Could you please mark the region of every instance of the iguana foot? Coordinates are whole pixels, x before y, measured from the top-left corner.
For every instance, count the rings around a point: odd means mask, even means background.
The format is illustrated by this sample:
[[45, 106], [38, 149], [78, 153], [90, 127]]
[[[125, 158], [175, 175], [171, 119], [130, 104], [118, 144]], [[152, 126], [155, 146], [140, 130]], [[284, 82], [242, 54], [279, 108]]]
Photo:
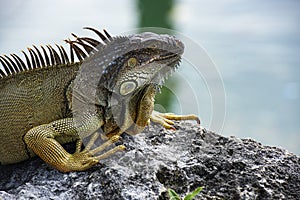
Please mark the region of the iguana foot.
[[91, 149], [94, 144], [94, 143], [99, 136], [99, 133], [95, 132], [93, 135], [83, 151], [81, 151], [81, 148], [82, 140], [78, 140], [76, 146], [76, 150], [74, 154], [71, 154], [70, 160], [69, 161], [69, 165], [68, 169], [62, 170], [60, 171], [82, 171], [91, 167], [98, 163], [99, 161], [112, 155], [119, 151], [121, 151], [125, 150], [125, 146], [123, 145], [119, 145], [100, 155], [96, 156], [97, 153], [101, 152], [119, 140], [119, 136], [117, 135], [112, 137], [107, 141], [101, 145], [93, 149]]
[[97, 139], [101, 135], [97, 132], [94, 133], [86, 146], [84, 150], [81, 150], [82, 140], [80, 139], [77, 140], [75, 153], [71, 154], [66, 151], [56, 138], [59, 137], [63, 137], [78, 138], [78, 134], [72, 118], [65, 118], [63, 119], [57, 120], [50, 123], [37, 126], [31, 129], [26, 133], [24, 137], [24, 141], [28, 147], [32, 150], [47, 163], [60, 171], [64, 172], [77, 171], [82, 171], [87, 169], [97, 164], [100, 160], [105, 158], [117, 152], [125, 149], [124, 145], [116, 146], [107, 151], [102, 154], [99, 152], [103, 152], [106, 148], [110, 146], [114, 143], [119, 140], [120, 135], [115, 135], [111, 137], [101, 145], [94, 145]]
[[197, 116], [193, 114], [185, 115], [178, 115], [171, 113], [161, 113], [157, 111], [153, 111], [151, 115], [150, 120], [156, 123], [162, 124], [164, 128], [169, 129], [176, 130], [175, 126], [174, 128], [174, 124], [175, 124], [173, 120], [194, 120], [199, 124], [200, 124], [200, 120]]
[[[90, 149], [96, 140], [99, 136], [99, 133], [95, 132], [88, 144], [87, 145], [85, 149], [86, 150], [93, 155], [97, 154], [97, 153], [101, 152], [119, 140], [120, 136], [119, 135], [115, 135], [109, 138], [106, 142], [99, 146], [94, 149], [90, 150]], [[123, 145], [119, 145], [115, 147], [104, 153], [100, 155], [95, 157], [98, 161], [102, 159], [106, 158], [119, 151], [122, 151], [126, 149], [127, 148]]]

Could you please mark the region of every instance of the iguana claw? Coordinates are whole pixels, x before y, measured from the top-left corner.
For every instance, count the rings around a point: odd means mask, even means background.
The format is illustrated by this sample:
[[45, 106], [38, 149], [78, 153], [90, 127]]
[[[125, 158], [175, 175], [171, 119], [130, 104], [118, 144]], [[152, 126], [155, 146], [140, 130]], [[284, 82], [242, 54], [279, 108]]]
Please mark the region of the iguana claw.
[[67, 168], [63, 168], [59, 170], [62, 171], [66, 171], [64, 172], [73, 171], [81, 171], [89, 168], [93, 166], [99, 162], [99, 161], [112, 155], [119, 151], [122, 151], [126, 149], [124, 145], [119, 145], [113, 148], [108, 151], [97, 156], [95, 155], [100, 152], [101, 152], [113, 144], [118, 141], [120, 136], [117, 135], [112, 137], [104, 143], [101, 145], [93, 149], [91, 149], [94, 144], [94, 143], [99, 136], [99, 133], [95, 132], [93, 135], [83, 151], [80, 151], [82, 142], [82, 140], [78, 140], [76, 146], [76, 150], [74, 154], [70, 154], [69, 165], [68, 163]]
[[173, 125], [175, 124], [173, 120], [194, 120], [199, 124], [200, 124], [200, 120], [197, 116], [193, 114], [185, 115], [177, 115], [173, 113], [161, 113], [157, 111], [153, 111], [151, 116], [150, 119], [152, 121], [159, 124], [163, 125], [163, 127], [167, 129], [176, 130], [176, 129]]

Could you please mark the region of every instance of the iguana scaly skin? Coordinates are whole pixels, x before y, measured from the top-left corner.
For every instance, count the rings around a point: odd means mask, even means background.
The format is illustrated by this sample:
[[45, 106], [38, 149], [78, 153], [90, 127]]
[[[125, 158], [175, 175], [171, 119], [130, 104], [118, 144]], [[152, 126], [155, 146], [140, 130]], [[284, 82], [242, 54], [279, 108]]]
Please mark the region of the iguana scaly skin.
[[[200, 120], [194, 115], [179, 116], [172, 114], [163, 114], [153, 111], [154, 99], [157, 90], [164, 79], [170, 72], [175, 70], [179, 62], [184, 49], [183, 44], [173, 36], [150, 33], [144, 33], [119, 37], [111, 37], [104, 29], [104, 34], [92, 28], [87, 28], [98, 34], [102, 41], [86, 37], [78, 37], [72, 33], [76, 40], [66, 40], [70, 47], [69, 56], [62, 46], [52, 47], [52, 46], [28, 48], [29, 54], [24, 53], [26, 59], [26, 63], [15, 54], [8, 56], [0, 56], [0, 61], [3, 67], [0, 73], [0, 164], [9, 164], [19, 162], [37, 155], [50, 165], [63, 172], [76, 171], [81, 171], [91, 167], [107, 156], [124, 149], [124, 145], [119, 145], [104, 153], [95, 155], [118, 140], [120, 135], [124, 132], [134, 135], [142, 131], [149, 124], [150, 119], [161, 124], [166, 128], [173, 128], [173, 120]], [[68, 153], [60, 144], [76, 140], [76, 151], [72, 154]], [[105, 143], [97, 147], [93, 147], [95, 140], [101, 135], [105, 135], [107, 139]], [[91, 136], [88, 144], [81, 151], [82, 139]]]

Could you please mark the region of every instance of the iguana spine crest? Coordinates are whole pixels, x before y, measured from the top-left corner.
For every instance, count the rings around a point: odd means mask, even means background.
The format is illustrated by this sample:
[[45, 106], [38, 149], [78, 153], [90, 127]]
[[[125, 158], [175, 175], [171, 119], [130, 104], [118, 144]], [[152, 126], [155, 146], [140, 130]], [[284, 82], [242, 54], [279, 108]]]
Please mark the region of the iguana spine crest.
[[[0, 67], [0, 79], [12, 75], [37, 68], [41, 68], [53, 66], [55, 65], [72, 64], [76, 62], [76, 59], [80, 61], [84, 59], [89, 56], [92, 51], [97, 51], [96, 47], [99, 45], [105, 45], [107, 41], [111, 41], [112, 37], [104, 28], [103, 30], [104, 34], [97, 30], [89, 27], [83, 28], [90, 30], [97, 34], [101, 40], [97, 40], [89, 37], [79, 37], [73, 33], [71, 34], [76, 40], [72, 40], [68, 39], [64, 40], [70, 47], [69, 56], [65, 49], [62, 45], [55, 44], [57, 50], [50, 45], [40, 46], [41, 50], [34, 45], [32, 49], [28, 47], [29, 56], [25, 51], [21, 51], [24, 55], [26, 61], [25, 61], [15, 54], [10, 54], [10, 56], [4, 55], [0, 55], [0, 62], [3, 67], [2, 70]], [[46, 47], [48, 50], [47, 52]]]

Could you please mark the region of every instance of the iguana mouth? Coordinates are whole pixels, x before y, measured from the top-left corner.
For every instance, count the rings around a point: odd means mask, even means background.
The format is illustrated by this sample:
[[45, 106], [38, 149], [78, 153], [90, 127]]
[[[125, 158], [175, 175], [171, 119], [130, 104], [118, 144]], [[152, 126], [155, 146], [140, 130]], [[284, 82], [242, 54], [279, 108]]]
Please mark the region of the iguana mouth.
[[167, 61], [162, 68], [158, 70], [157, 73], [154, 74], [153, 77], [150, 82], [153, 84], [154, 83], [156, 83], [158, 87], [161, 87], [164, 83], [167, 78], [172, 75], [172, 73], [176, 71], [179, 66], [181, 59], [181, 58], [179, 55], [175, 54], [172, 53], [167, 55], [161, 56], [156, 60], [159, 61]]
[[165, 81], [172, 73], [176, 71], [179, 66], [181, 59], [181, 57], [184, 51], [184, 47], [183, 43], [179, 40], [176, 40], [176, 44], [177, 44], [175, 49], [167, 50], [165, 50], [165, 52], [153, 58], [153, 61], [159, 62], [163, 63], [163, 67], [157, 71], [158, 72], [154, 74], [152, 81], [157, 82], [158, 82], [158, 86], [161, 87]]
[[167, 53], [160, 55], [158, 55], [149, 60], [149, 63], [156, 61], [160, 61], [172, 59], [179, 59], [180, 57], [180, 55], [172, 52], [167, 52]]

